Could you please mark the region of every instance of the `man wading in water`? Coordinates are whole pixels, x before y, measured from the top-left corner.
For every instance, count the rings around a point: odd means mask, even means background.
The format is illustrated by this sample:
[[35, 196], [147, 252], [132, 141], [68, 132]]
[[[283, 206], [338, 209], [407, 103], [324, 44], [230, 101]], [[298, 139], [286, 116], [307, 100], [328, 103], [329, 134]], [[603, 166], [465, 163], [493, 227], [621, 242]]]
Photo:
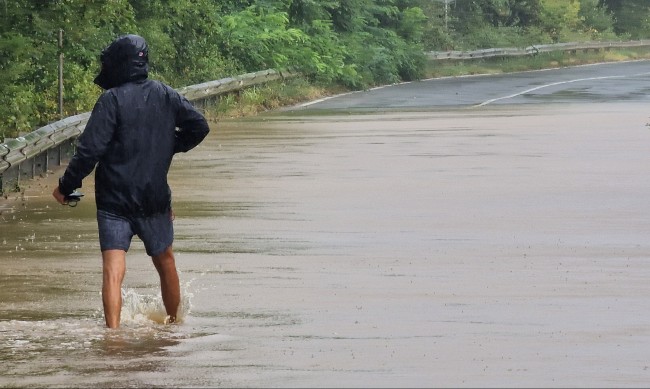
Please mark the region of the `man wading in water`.
[[102, 69], [94, 82], [105, 90], [96, 103], [84, 131], [78, 139], [76, 151], [53, 194], [59, 203], [66, 204], [71, 193], [82, 186], [82, 180], [91, 173], [96, 165], [95, 186], [99, 238], [103, 262], [103, 277], [102, 296], [106, 325], [111, 328], [119, 327], [122, 302], [121, 288], [126, 269], [126, 253], [135, 234], [141, 239], [159, 274], [163, 301], [168, 317], [167, 322], [175, 322], [180, 300], [180, 286], [172, 248], [173, 236], [173, 214], [171, 206], [171, 191], [167, 182], [167, 176], [174, 153], [189, 151], [200, 143], [209, 132], [207, 121], [189, 102], [170, 87], [160, 82], [148, 79], [148, 48], [144, 39], [136, 35], [126, 35], [115, 39], [101, 54]]

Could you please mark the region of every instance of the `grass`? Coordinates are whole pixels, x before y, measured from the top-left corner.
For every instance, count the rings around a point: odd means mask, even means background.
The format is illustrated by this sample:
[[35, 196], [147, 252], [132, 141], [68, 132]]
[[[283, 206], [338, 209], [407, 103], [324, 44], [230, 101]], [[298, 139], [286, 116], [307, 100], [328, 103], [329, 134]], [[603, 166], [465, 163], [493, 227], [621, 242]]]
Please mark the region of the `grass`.
[[252, 116], [286, 106], [293, 105], [346, 91], [346, 89], [338, 86], [326, 87], [311, 84], [304, 78], [300, 77], [284, 81], [270, 82], [266, 84], [255, 86], [217, 98], [211, 103], [205, 105], [205, 112], [207, 119], [216, 120], [223, 118], [234, 118]]

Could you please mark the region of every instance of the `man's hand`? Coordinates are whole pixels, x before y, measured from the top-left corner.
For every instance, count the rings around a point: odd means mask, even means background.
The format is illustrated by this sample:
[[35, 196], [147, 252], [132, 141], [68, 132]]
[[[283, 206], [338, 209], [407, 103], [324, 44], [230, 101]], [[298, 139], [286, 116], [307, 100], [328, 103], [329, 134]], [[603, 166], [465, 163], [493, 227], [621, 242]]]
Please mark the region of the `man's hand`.
[[68, 203], [65, 197], [66, 196], [62, 194], [58, 186], [54, 189], [54, 190], [52, 194], [55, 199], [62, 205], [66, 205]]

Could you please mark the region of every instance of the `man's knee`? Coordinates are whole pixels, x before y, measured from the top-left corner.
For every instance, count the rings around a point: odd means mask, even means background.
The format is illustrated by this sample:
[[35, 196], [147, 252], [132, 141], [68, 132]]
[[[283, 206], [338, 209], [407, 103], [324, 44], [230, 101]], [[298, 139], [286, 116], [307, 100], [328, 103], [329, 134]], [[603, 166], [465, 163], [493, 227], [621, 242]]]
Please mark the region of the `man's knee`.
[[125, 252], [122, 250], [107, 250], [102, 252], [103, 264], [103, 270], [104, 278], [108, 281], [117, 282], [121, 282], [124, 276], [126, 269], [125, 256]]
[[172, 268], [175, 269], [175, 260], [172, 248], [172, 246], [170, 246], [158, 255], [152, 256], [152, 260], [156, 268], [160, 271], [165, 271]]

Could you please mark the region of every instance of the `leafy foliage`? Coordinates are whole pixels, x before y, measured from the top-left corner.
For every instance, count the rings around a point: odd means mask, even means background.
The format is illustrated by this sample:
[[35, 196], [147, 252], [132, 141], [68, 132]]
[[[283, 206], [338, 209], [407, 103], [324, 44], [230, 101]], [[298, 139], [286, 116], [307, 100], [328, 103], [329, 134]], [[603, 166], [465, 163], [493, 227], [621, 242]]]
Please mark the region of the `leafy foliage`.
[[650, 3], [646, 0], [601, 0], [601, 4], [611, 11], [614, 17], [614, 31], [620, 35], [628, 36], [632, 39], [641, 39], [650, 36], [650, 27], [647, 22], [650, 16]]

